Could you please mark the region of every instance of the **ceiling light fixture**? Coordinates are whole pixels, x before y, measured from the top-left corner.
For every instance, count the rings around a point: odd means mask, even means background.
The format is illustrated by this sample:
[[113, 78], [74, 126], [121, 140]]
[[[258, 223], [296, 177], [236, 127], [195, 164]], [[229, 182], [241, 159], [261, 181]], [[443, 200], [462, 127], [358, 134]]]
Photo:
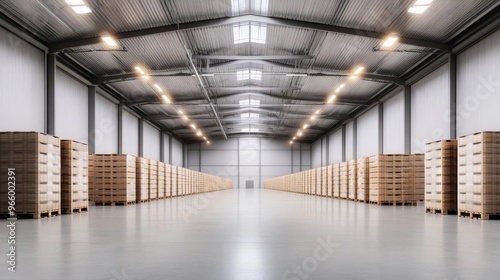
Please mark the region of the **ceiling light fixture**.
[[78, 14], [85, 14], [90, 13], [92, 12], [90, 8], [86, 6], [72, 6], [71, 8]]
[[303, 134], [302, 130], [301, 132], [300, 130], [297, 135], [300, 136], [304, 135]]
[[316, 115], [320, 113], [320, 110], [317, 110], [315, 113]]
[[161, 87], [157, 84], [154, 84], [154, 86], [159, 92], [163, 92], [162, 91]]
[[387, 48], [392, 46], [394, 43], [398, 41], [399, 37], [395, 34], [391, 34], [384, 42], [381, 46]]
[[293, 141], [290, 141], [290, 144], [293, 144]]
[[162, 98], [169, 104], [171, 104], [171, 100], [165, 95], [162, 95]]
[[332, 95], [328, 100], [328, 103], [332, 103], [336, 98], [336, 95]]
[[307, 129], [309, 126], [310, 125], [306, 124], [303, 126], [303, 129]]
[[201, 131], [197, 131], [196, 135], [198, 136], [202, 136], [202, 135]]
[[186, 116], [183, 116], [184, 121], [185, 120], [189, 120], [190, 119]]
[[409, 8], [408, 12], [411, 13], [417, 14], [421, 14], [425, 12], [425, 11], [430, 5], [433, 1], [434, 0], [417, 0], [413, 6]]
[[78, 6], [87, 5], [82, 1], [84, 0], [65, 0], [66, 3], [71, 6]]
[[210, 141], [205, 142], [208, 144], [210, 144]]
[[355, 70], [354, 75], [359, 75], [364, 69], [365, 68], [361, 66], [359, 67]]
[[207, 138], [205, 137], [202, 138], [205, 140], [207, 140]]
[[344, 86], [345, 88], [345, 84], [341, 84], [336, 90], [337, 93], [339, 93]]
[[314, 120], [317, 118], [315, 116], [310, 116], [312, 117], [309, 119]]
[[115, 47], [119, 45], [118, 44], [111, 36], [102, 36], [102, 40], [111, 47]]
[[194, 129], [196, 129], [196, 128], [195, 124], [191, 124], [190, 126]]
[[179, 114], [183, 115], [184, 114], [183, 111], [179, 110], [179, 112], [178, 110]]
[[295, 138], [297, 137], [293, 137], [293, 140], [297, 139]]
[[145, 73], [143, 69], [141, 67], [137, 66], [133, 68], [142, 75], [145, 75]]

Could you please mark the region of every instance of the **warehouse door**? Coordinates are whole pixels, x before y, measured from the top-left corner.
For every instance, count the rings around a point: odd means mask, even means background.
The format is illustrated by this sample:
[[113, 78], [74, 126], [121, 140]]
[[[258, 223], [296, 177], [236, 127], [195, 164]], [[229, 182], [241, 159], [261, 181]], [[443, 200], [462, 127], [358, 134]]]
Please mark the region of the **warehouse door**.
[[244, 185], [246, 185], [246, 189], [253, 189], [254, 187], [254, 180], [246, 180], [246, 184]]

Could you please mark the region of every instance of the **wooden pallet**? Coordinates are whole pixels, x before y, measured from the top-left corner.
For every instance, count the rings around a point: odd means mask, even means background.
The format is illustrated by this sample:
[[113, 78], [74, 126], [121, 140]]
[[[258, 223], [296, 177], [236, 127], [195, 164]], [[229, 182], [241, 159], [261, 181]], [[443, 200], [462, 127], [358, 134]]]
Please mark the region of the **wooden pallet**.
[[371, 204], [382, 205], [400, 206], [404, 206], [406, 205], [410, 206], [417, 205], [417, 202], [413, 201], [406, 202], [400, 201], [372, 201], [368, 202]]
[[126, 202], [120, 201], [122, 202], [116, 201], [118, 202], [95, 202], [94, 205], [97, 206], [124, 206], [133, 205], [137, 203], [134, 201], [130, 201]]
[[436, 214], [449, 215], [457, 214], [457, 211], [445, 210], [434, 208], [430, 208], [426, 207], [425, 210], [426, 213]]
[[75, 208], [70, 211], [69, 211], [66, 209], [61, 209], [62, 214], [75, 214], [79, 213], [88, 212], [88, 207], [81, 207], [79, 208]]
[[[55, 211], [50, 211], [35, 213], [30, 213], [26, 212], [16, 213], [16, 217], [15, 218], [20, 219], [34, 219], [49, 218], [55, 216], [60, 216], [62, 211], [58, 210], [53, 210]], [[5, 219], [14, 218], [10, 216], [11, 215], [5, 214], [0, 214], [0, 219]]]
[[459, 211], [458, 214], [459, 217], [469, 218], [473, 219], [488, 220], [496, 220], [500, 219], [500, 213], [496, 214], [488, 214], [476, 212], [464, 211]]

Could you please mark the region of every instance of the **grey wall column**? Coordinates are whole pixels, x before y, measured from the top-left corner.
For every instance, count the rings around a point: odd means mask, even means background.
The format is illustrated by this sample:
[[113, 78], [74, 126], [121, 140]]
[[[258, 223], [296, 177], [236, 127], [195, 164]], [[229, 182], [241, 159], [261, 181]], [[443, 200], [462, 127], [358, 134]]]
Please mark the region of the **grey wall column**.
[[383, 154], [384, 152], [384, 148], [383, 150], [384, 144], [384, 110], [383, 112], [384, 108], [383, 103], [379, 103], [378, 106], [378, 152], [379, 154]]
[[117, 138], [118, 144], [118, 154], [122, 154], [123, 152], [123, 104], [119, 103], [121, 104], [118, 104], [118, 140]]
[[165, 148], [164, 141], [165, 135], [163, 131], [160, 131], [160, 160], [161, 162], [165, 162], [165, 155], [164, 157]]
[[293, 144], [290, 145], [291, 154], [290, 152], [291, 156], [291, 174], [293, 174], [293, 168], [294, 164], [293, 159]]
[[342, 161], [345, 162], [346, 160], [346, 126], [344, 125], [342, 125]]
[[302, 161], [302, 143], [299, 143], [299, 162], [300, 166], [299, 170], [302, 171], [303, 171], [302, 166], [303, 166]]
[[202, 154], [202, 147], [201, 145], [203, 144], [199, 143], [199, 165], [198, 169], [200, 173], [201, 172], [201, 168]]
[[183, 144], [183, 166], [184, 168], [188, 168], [188, 150], [187, 148], [189, 147], [185, 144]]
[[46, 70], [47, 74], [46, 78], [47, 78], [46, 84], [47, 88], [46, 93], [46, 132], [49, 134], [55, 135], [55, 94], [56, 72], [56, 68], [57, 54], [47, 54], [47, 68]]
[[143, 137], [144, 135], [143, 131], [144, 127], [144, 119], [140, 118], [142, 119], [139, 119], [139, 128], [138, 126], [139, 132], [139, 142], [138, 140], [139, 146], [139, 157], [143, 157], [144, 155], [144, 141]]
[[411, 86], [407, 85], [404, 89], [404, 125], [405, 153], [410, 155], [411, 151]]
[[89, 154], [94, 154], [96, 150], [95, 144], [96, 140], [95, 133], [96, 135], [96, 116], [95, 112], [96, 102], [97, 86], [88, 86], [88, 146]]
[[354, 119], [353, 122], [353, 159], [357, 159], [357, 119]]
[[169, 155], [168, 164], [170, 164], [171, 166], [172, 162], [172, 140], [173, 138], [170, 134], [169, 137]]
[[457, 67], [456, 54], [449, 54], [450, 80], [450, 137], [452, 139], [457, 139], [457, 122], [456, 118], [457, 106]]
[[330, 136], [328, 135], [325, 137], [326, 141], [326, 153], [325, 166], [329, 165], [329, 141], [330, 143], [329, 138]]

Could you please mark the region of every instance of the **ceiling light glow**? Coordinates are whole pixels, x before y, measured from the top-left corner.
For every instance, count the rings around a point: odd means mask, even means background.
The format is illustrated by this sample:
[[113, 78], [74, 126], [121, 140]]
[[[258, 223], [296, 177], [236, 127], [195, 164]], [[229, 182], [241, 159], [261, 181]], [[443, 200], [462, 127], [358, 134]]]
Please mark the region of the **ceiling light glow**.
[[111, 47], [115, 47], [119, 45], [118, 44], [111, 36], [104, 36], [103, 35], [102, 40]]

